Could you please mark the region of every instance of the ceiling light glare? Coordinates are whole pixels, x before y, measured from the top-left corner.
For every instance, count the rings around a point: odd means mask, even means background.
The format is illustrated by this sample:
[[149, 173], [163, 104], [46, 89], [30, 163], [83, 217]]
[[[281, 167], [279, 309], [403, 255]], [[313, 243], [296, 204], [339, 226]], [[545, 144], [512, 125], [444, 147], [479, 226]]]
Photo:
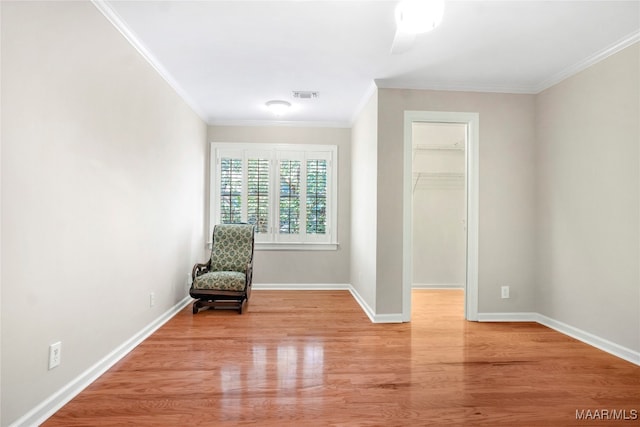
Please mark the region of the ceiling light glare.
[[402, 0], [396, 7], [395, 11], [397, 28], [401, 33], [417, 34], [424, 33], [432, 30], [438, 26], [442, 21], [445, 7], [444, 0]]
[[289, 102], [280, 100], [274, 100], [266, 102], [265, 106], [276, 116], [280, 116], [287, 112], [291, 108], [291, 104]]

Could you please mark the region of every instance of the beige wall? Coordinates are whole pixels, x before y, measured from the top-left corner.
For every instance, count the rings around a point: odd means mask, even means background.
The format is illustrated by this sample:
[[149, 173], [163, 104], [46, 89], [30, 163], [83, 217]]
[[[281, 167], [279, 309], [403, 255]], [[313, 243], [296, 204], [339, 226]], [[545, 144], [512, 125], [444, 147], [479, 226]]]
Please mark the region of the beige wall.
[[[338, 249], [329, 251], [287, 251], [257, 250], [254, 256], [254, 284], [348, 284], [350, 277], [350, 196], [351, 178], [350, 174], [351, 154], [350, 142], [351, 130], [346, 128], [301, 127], [279, 126], [261, 127], [243, 126], [208, 126], [208, 142], [276, 143], [293, 144], [334, 144], [338, 146]], [[207, 207], [209, 201], [207, 196]]]
[[[479, 309], [479, 313], [532, 311], [535, 307], [534, 295], [533, 262], [535, 254], [534, 226], [535, 222], [534, 195], [535, 96], [531, 95], [497, 94], [417, 90], [379, 89], [378, 108], [378, 218], [377, 313], [402, 313], [402, 228], [403, 130], [405, 110], [424, 111], [478, 112], [480, 125], [479, 134]], [[511, 299], [500, 299], [500, 285], [510, 285]]]
[[376, 285], [377, 281], [376, 268], [377, 226], [377, 174], [378, 162], [377, 151], [378, 105], [378, 95], [376, 90], [355, 121], [352, 132], [352, 156], [351, 175], [352, 181], [351, 220], [352, 240], [351, 263], [351, 284], [355, 290], [373, 314], [376, 306]]
[[640, 138], [640, 44], [637, 43], [538, 95], [536, 105], [538, 182], [537, 195], [538, 235], [537, 284], [538, 311], [542, 314], [638, 352], [640, 348], [640, 174], [639, 152]]
[[[204, 188], [206, 145], [206, 126], [90, 2], [1, 2], [2, 94], [2, 311], [2, 425], [8, 425], [58, 391], [187, 296], [187, 275], [194, 263], [203, 258], [204, 232]], [[61, 366], [49, 371], [47, 365], [49, 344], [62, 341]], [[156, 304], [151, 309], [148, 294], [155, 292]]]

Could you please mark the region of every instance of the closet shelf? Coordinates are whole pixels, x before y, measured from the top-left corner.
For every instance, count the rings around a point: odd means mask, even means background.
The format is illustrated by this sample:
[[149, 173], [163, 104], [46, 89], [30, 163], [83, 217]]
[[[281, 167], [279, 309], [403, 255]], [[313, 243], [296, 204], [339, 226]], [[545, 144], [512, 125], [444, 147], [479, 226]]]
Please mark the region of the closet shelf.
[[457, 146], [449, 145], [424, 144], [423, 144], [417, 144], [412, 147], [415, 152], [424, 151], [435, 151], [433, 150], [440, 151], [444, 150], [447, 151], [464, 151], [464, 145]]
[[440, 173], [414, 172], [413, 175], [413, 186], [412, 191], [415, 193], [416, 188], [419, 182], [427, 182], [458, 183], [464, 181], [465, 173], [458, 173], [444, 172]]
[[414, 179], [426, 178], [441, 179], [464, 178], [464, 173], [440, 172], [414, 172], [413, 175]]

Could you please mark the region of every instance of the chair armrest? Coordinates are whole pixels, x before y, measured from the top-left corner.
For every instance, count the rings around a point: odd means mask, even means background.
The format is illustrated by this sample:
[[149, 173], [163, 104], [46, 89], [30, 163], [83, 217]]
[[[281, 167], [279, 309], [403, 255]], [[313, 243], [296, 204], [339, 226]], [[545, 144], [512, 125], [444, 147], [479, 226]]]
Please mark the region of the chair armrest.
[[199, 263], [194, 265], [192, 272], [192, 284], [195, 279], [196, 277], [205, 273], [209, 270], [210, 266], [210, 260], [209, 262], [202, 264]]

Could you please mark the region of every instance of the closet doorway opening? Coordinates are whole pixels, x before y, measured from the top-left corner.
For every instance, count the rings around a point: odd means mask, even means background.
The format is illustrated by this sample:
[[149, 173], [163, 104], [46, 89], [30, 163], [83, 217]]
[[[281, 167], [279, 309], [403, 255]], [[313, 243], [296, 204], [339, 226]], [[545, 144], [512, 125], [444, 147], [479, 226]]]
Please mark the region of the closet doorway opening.
[[412, 142], [413, 152], [412, 173], [413, 183], [412, 194], [413, 270], [412, 289], [464, 289], [466, 281], [466, 207], [465, 160], [467, 125], [463, 123], [445, 123], [413, 122], [412, 127]]
[[404, 206], [403, 249], [403, 321], [410, 321], [411, 311], [411, 290], [415, 288], [458, 288], [464, 290], [465, 302], [465, 319], [477, 321], [478, 197], [478, 138], [479, 118], [477, 113], [427, 112], [405, 112]]

